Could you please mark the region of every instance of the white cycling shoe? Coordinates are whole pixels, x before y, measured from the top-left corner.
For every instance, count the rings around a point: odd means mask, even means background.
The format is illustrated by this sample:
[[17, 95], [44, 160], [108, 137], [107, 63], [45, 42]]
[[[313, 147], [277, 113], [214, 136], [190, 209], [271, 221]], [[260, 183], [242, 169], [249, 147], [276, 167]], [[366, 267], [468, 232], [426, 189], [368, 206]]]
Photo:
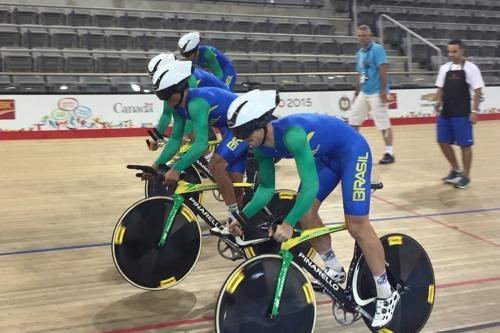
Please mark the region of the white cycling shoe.
[[210, 229], [210, 231], [212, 234], [224, 236], [230, 235], [229, 229], [229, 223], [226, 223], [226, 224], [214, 227]]
[[377, 299], [376, 304], [376, 312], [373, 319], [372, 324], [371, 323], [372, 328], [381, 328], [389, 324], [392, 320], [395, 309], [397, 305], [400, 300], [400, 296], [398, 291], [393, 291], [392, 295], [388, 298], [384, 299]]

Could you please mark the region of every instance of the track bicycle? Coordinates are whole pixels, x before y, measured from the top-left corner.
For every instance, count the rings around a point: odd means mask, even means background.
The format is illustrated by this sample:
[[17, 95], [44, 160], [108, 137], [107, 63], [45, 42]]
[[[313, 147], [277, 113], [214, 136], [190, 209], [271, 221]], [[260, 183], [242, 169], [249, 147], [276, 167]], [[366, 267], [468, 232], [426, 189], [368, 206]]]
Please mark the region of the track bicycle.
[[[222, 225], [198, 199], [201, 192], [217, 190], [217, 184], [213, 183], [195, 184], [185, 181], [185, 172], [180, 173], [181, 180], [174, 186], [166, 186], [166, 193], [172, 196], [156, 196], [145, 198], [135, 203], [123, 213], [115, 227], [112, 238], [112, 254], [115, 266], [124, 279], [136, 287], [149, 290], [167, 289], [181, 282], [193, 269], [201, 253], [202, 233], [197, 217], [206, 222], [209, 228]], [[277, 190], [271, 201], [259, 215], [259, 220], [266, 220], [261, 224], [256, 226], [254, 233], [257, 235], [250, 240], [246, 240], [228, 235], [219, 235], [217, 247], [219, 254], [229, 260], [246, 259], [262, 253], [275, 253], [279, 251], [280, 244], [269, 239], [267, 231], [271, 223], [280, 223], [295, 203], [296, 192], [288, 190]], [[163, 178], [163, 174], [149, 166], [127, 165], [129, 169], [142, 170], [135, 175], [142, 178], [145, 173], [159, 181]], [[302, 250], [310, 257], [315, 253], [309, 243], [304, 243]], [[234, 188], [253, 189], [253, 183], [235, 183]]]
[[[320, 282], [323, 288], [322, 292], [332, 299], [332, 310], [334, 318], [342, 325], [351, 325], [362, 317], [369, 330], [381, 333], [415, 333], [420, 331], [427, 321], [433, 308], [435, 285], [433, 268], [429, 258], [423, 247], [415, 239], [400, 233], [393, 233], [380, 237], [385, 253], [387, 275], [392, 288], [397, 289], [401, 296], [400, 302], [396, 308], [392, 321], [384, 328], [377, 330], [371, 329], [371, 323], [375, 312], [376, 290], [372, 275], [359, 246], [355, 244], [354, 251], [347, 277], [345, 288], [332, 281], [327, 274], [302, 251], [292, 252], [299, 245], [316, 237], [348, 229], [346, 224], [311, 229], [294, 233], [294, 237], [283, 243], [279, 254], [264, 254], [256, 256], [244, 262], [234, 269], [221, 288], [217, 302], [215, 317], [216, 333], [269, 333], [282, 332], [309, 333], [314, 331], [316, 316], [316, 306], [313, 288], [304, 271], [309, 273]], [[240, 221], [243, 227], [246, 221]]]

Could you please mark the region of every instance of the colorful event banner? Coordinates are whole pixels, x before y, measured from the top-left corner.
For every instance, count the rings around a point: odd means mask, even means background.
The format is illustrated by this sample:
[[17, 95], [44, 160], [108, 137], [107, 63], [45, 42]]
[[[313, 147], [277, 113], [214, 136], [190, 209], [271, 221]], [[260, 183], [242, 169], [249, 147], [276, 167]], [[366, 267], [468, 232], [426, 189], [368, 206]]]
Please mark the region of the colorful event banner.
[[[0, 139], [46, 137], [78, 137], [143, 135], [146, 129], [155, 126], [162, 112], [163, 104], [153, 95], [149, 94], [137, 95], [21, 95], [0, 96]], [[276, 113], [282, 115], [300, 112], [308, 112], [333, 115], [347, 120], [352, 104], [353, 91], [330, 91], [328, 92], [289, 92], [280, 94], [282, 99]], [[423, 123], [432, 121], [435, 89], [392, 90], [390, 97], [389, 111], [394, 124], [415, 123]], [[491, 115], [486, 119], [500, 119], [500, 87], [485, 87], [481, 105], [481, 113]], [[34, 135], [34, 132], [56, 134], [47, 136]], [[73, 134], [67, 133], [69, 129]]]
[[42, 131], [65, 130], [112, 129], [151, 127], [156, 123], [162, 110], [162, 103], [153, 95], [76, 95], [72, 96], [54, 95], [13, 95], [3, 97], [0, 101], [0, 110], [2, 110], [2, 101], [11, 100], [15, 104], [14, 117], [8, 118], [0, 118], [0, 131]]

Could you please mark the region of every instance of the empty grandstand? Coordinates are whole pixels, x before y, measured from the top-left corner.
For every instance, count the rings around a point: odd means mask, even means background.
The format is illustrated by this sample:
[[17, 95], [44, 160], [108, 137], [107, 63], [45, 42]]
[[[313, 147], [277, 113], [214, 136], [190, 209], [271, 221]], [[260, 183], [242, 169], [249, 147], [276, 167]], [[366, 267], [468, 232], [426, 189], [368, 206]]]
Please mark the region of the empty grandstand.
[[[392, 0], [384, 1], [318, 1], [296, 0], [280, 1], [248, 0], [244, 1], [190, 1], [186, 2], [144, 1], [144, 8], [114, 8], [111, 1], [101, 1], [94, 7], [90, 1], [80, 6], [60, 6], [66, 1], [45, 1], [35, 6], [5, 2], [0, 4], [0, 91], [11, 93], [59, 92], [62, 85], [66, 92], [99, 93], [133, 93], [130, 83], [135, 83], [148, 90], [150, 83], [146, 78], [145, 67], [148, 58], [155, 54], [166, 51], [176, 51], [178, 38], [187, 31], [197, 30], [202, 33], [203, 42], [215, 46], [226, 53], [232, 59], [238, 73], [237, 91], [246, 91], [254, 87], [269, 88], [276, 87], [285, 91], [350, 89], [354, 81], [355, 53], [358, 47], [353, 27], [355, 23], [368, 24], [383, 41], [388, 52], [391, 87], [432, 86], [436, 69], [440, 60], [430, 43], [441, 49], [445, 58], [446, 43], [451, 37], [465, 40], [469, 57], [480, 66], [488, 84], [499, 84], [500, 56], [500, 8], [498, 2], [485, 0], [458, 1], [453, 0], [425, 1]], [[222, 10], [203, 11], [207, 2]], [[418, 38], [406, 31], [402, 26], [422, 37]], [[382, 14], [388, 15], [389, 19], [381, 19]]]

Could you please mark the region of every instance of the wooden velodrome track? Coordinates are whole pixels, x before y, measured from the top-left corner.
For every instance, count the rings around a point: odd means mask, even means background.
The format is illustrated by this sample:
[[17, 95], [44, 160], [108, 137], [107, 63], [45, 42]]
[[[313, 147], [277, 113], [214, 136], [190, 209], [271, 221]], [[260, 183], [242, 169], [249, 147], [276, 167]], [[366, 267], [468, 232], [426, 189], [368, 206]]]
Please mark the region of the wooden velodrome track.
[[[160, 292], [147, 292], [134, 288], [121, 278], [113, 265], [109, 243], [114, 225], [123, 211], [143, 196], [143, 186], [124, 165], [131, 163], [152, 163], [155, 154], [146, 151], [143, 138], [0, 141], [0, 208], [0, 333], [34, 332], [95, 332], [102, 333], [163, 332], [214, 332], [212, 315], [220, 286], [236, 264], [223, 259], [217, 254], [214, 237], [205, 237], [201, 257], [192, 274], [175, 288]], [[423, 332], [500, 332], [500, 140], [499, 121], [486, 121], [476, 124], [472, 187], [465, 190], [457, 190], [439, 181], [449, 170], [434, 141], [434, 125], [399, 126], [395, 128], [396, 165], [374, 166], [372, 179], [384, 181], [385, 189], [373, 195], [371, 217], [378, 235], [395, 231], [410, 234], [425, 246], [434, 265], [437, 286], [435, 308]], [[331, 314], [331, 304], [323, 295], [317, 295], [318, 309], [316, 332], [368, 332], [361, 320], [348, 328], [336, 323]], [[295, 188], [298, 183], [293, 161], [281, 161], [277, 172], [280, 187]], [[347, 232], [333, 235], [334, 248], [345, 266], [350, 261], [353, 242]], [[338, 190], [323, 205], [321, 213], [325, 221], [342, 221], [342, 211]], [[375, 161], [382, 153], [381, 137], [374, 128], [366, 128], [362, 131], [371, 144]], [[215, 215], [224, 218], [224, 207], [219, 203], [213, 203]], [[215, 202], [208, 193], [205, 197], [209, 204]]]

